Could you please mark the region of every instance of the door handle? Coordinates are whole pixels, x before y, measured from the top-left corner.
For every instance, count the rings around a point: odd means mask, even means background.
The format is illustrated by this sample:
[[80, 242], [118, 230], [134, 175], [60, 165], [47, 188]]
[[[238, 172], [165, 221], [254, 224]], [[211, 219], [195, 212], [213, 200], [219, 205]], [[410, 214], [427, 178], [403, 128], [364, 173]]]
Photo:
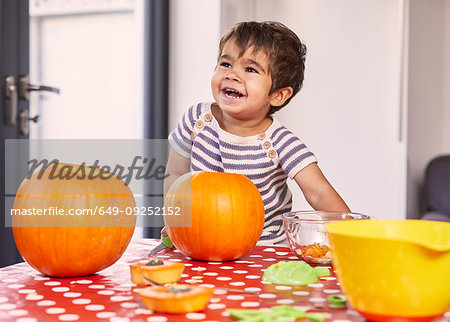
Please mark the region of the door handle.
[[60, 89], [58, 88], [46, 85], [36, 84], [31, 84], [29, 81], [29, 76], [27, 75], [21, 75], [19, 79], [19, 97], [24, 100], [29, 100], [29, 93], [32, 91], [47, 91], [52, 92], [58, 94], [60, 93]]
[[6, 101], [9, 101], [9, 106], [5, 103], [5, 121], [6, 125], [15, 125], [17, 121], [18, 99], [17, 87], [15, 83], [15, 79], [13, 75], [7, 75], [4, 80], [4, 86], [5, 90], [4, 93]]

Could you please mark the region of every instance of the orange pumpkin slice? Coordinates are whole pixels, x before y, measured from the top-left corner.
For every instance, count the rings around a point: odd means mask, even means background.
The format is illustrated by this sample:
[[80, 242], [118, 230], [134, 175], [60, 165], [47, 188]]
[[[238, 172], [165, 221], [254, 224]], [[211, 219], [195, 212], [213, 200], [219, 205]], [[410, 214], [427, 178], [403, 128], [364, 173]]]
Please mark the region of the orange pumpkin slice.
[[149, 310], [165, 313], [188, 313], [203, 310], [208, 302], [214, 291], [214, 288], [210, 288], [183, 284], [175, 284], [168, 287], [161, 286], [149, 287], [143, 289], [138, 293]]
[[134, 284], [141, 285], [149, 285], [143, 278], [143, 276], [150, 280], [159, 284], [175, 283], [179, 280], [184, 269], [184, 264], [176, 262], [165, 261], [158, 259], [151, 259], [147, 262], [140, 262], [132, 264], [130, 266], [131, 279]]

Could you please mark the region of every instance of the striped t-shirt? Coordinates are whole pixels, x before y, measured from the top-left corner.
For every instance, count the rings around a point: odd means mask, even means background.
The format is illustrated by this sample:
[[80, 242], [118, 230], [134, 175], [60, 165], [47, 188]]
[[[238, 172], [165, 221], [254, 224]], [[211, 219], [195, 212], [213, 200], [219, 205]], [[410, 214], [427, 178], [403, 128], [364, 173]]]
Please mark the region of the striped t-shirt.
[[293, 179], [296, 174], [307, 165], [317, 161], [315, 157], [300, 139], [287, 129], [274, 117], [272, 123], [266, 131], [257, 135], [245, 137], [234, 135], [221, 129], [211, 110], [211, 103], [201, 103], [190, 107], [179, 122], [176, 128], [170, 133], [169, 138], [172, 147], [181, 155], [191, 160], [191, 171], [229, 172], [242, 174], [249, 178], [257, 187], [263, 200], [265, 211], [265, 225], [258, 244], [269, 244], [284, 241], [285, 237], [281, 214], [288, 212], [292, 209], [292, 195], [287, 183], [287, 177]]

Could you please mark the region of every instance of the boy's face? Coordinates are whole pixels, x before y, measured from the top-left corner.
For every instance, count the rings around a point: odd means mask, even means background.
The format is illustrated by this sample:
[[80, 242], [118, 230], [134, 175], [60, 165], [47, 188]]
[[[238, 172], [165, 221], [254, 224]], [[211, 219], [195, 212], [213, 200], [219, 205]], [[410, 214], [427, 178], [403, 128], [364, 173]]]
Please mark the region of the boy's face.
[[272, 95], [269, 95], [272, 84], [272, 80], [269, 71], [269, 60], [267, 56], [263, 51], [253, 52], [253, 48], [247, 48], [242, 56], [239, 57], [240, 49], [235, 45], [234, 41], [228, 41], [224, 46], [216, 68], [211, 81], [212, 92], [215, 100], [223, 112], [235, 118], [245, 120], [258, 118], [262, 119], [266, 117], [271, 105]]

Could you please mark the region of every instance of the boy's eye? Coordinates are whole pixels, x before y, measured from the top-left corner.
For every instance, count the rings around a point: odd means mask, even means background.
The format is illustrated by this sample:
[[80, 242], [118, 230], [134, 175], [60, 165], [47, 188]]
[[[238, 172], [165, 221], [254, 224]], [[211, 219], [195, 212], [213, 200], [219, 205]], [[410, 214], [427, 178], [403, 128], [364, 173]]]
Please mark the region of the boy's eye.
[[247, 67], [246, 70], [248, 72], [253, 73], [257, 73], [259, 72], [255, 69], [250, 67]]
[[221, 61], [220, 66], [227, 67], [228, 68], [232, 66], [228, 63], [226, 62], [222, 62]]

